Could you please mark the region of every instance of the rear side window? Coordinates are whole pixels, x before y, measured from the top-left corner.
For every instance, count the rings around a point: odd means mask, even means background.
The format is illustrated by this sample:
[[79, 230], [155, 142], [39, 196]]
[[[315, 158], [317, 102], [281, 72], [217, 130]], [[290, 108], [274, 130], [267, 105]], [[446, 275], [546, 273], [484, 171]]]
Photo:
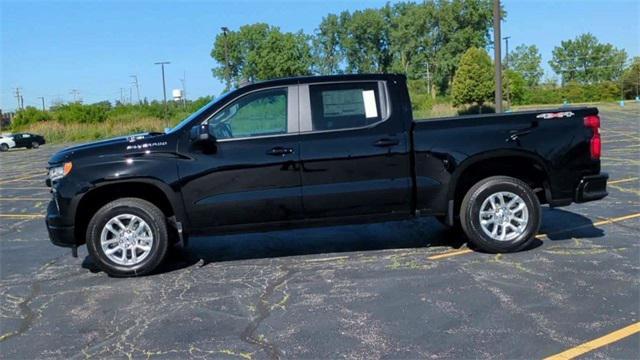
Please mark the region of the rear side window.
[[311, 105], [312, 127], [313, 131], [324, 130], [330, 130], [363, 127], [380, 121], [381, 117], [381, 111], [379, 101], [378, 83], [374, 82], [365, 82], [361, 83], [317, 85], [313, 85], [309, 87]]

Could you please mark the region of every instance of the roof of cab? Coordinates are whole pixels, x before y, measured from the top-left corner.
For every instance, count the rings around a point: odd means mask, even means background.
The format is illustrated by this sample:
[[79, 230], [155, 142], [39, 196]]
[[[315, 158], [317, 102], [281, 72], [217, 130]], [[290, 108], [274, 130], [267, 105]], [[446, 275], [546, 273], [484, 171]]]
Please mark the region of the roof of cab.
[[356, 81], [371, 80], [375, 81], [380, 80], [386, 80], [405, 79], [405, 76], [401, 74], [342, 74], [340, 75], [303, 76], [297, 77], [293, 77], [281, 78], [269, 80], [253, 82], [243, 86], [240, 88], [256, 88], [283, 85], [301, 84], [325, 82]]

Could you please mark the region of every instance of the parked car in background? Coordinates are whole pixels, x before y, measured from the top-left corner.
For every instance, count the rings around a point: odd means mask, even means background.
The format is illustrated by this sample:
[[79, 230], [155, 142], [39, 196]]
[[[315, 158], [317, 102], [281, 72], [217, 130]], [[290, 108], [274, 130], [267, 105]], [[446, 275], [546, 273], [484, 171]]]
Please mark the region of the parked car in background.
[[11, 148], [15, 147], [16, 144], [12, 138], [8, 136], [0, 135], [0, 151], [5, 152], [3, 151], [7, 151]]
[[13, 139], [16, 148], [37, 148], [41, 145], [45, 144], [46, 142], [44, 137], [40, 135], [28, 133], [19, 133], [11, 135]]

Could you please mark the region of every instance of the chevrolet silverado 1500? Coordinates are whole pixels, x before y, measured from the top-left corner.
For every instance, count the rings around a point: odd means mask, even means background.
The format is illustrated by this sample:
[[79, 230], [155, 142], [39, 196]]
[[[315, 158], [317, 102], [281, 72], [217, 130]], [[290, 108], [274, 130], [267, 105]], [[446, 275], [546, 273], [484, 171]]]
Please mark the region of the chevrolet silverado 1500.
[[343, 75], [281, 79], [251, 84], [221, 96], [164, 133], [147, 133], [76, 146], [60, 151], [49, 160], [48, 184], [52, 191], [46, 222], [52, 243], [74, 249], [86, 242], [89, 252], [99, 266], [112, 276], [144, 275], [156, 269], [174, 245], [183, 246], [189, 236], [393, 220], [435, 215], [445, 226], [461, 228], [474, 248], [491, 252], [511, 252], [525, 249], [534, 239], [541, 223], [541, 205], [562, 206], [605, 198], [607, 175], [600, 172], [600, 121], [597, 108], [578, 108], [464, 116], [420, 121], [414, 120], [404, 75]]

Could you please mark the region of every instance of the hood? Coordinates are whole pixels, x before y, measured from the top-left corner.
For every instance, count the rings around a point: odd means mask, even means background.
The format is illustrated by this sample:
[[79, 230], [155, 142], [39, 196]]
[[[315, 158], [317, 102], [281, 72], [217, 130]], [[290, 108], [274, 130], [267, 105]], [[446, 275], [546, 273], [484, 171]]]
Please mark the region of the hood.
[[99, 141], [73, 146], [62, 150], [54, 154], [49, 160], [49, 165], [59, 164], [63, 162], [71, 160], [80, 156], [87, 155], [98, 156], [108, 154], [120, 153], [124, 154], [131, 149], [135, 149], [137, 145], [142, 143], [146, 140], [164, 135], [164, 133], [142, 133], [132, 135], [117, 137]]

